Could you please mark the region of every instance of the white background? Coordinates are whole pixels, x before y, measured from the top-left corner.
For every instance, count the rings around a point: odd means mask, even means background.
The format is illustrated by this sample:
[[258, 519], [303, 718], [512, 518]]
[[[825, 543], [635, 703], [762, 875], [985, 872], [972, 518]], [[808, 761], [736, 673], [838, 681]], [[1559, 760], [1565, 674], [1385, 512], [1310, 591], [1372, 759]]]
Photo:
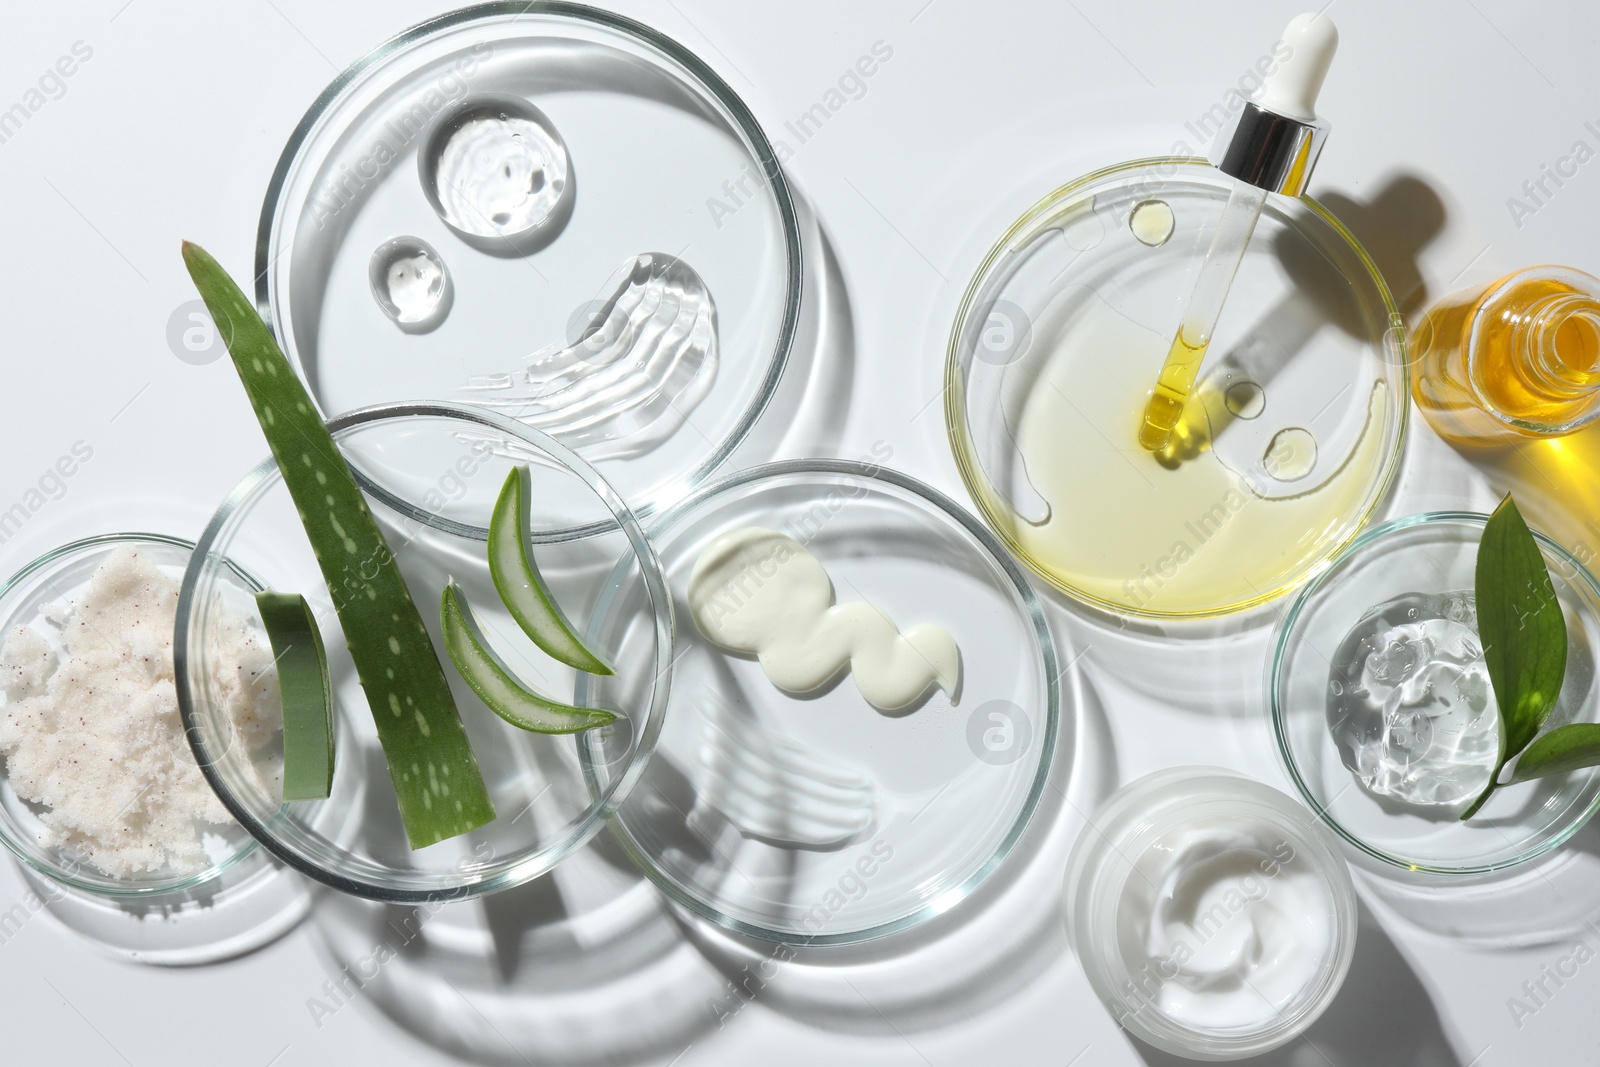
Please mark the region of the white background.
[[[0, 150], [0, 359], [0, 510], [19, 500], [76, 440], [90, 443], [95, 457], [0, 550], [3, 573], [66, 540], [109, 530], [152, 529], [194, 538], [215, 504], [263, 450], [229, 364], [187, 365], [168, 350], [167, 318], [193, 295], [177, 255], [180, 237], [201, 241], [238, 277], [250, 273], [259, 202], [282, 145], [309, 102], [337, 72], [383, 38], [442, 9], [429, 0], [335, 3], [306, 0], [98, 0], [78, 4], [8, 4], [0, 40], [0, 109], [14, 103], [78, 40], [94, 54]], [[961, 287], [1000, 228], [1045, 191], [1098, 165], [1200, 144], [1187, 130], [1267, 47], [1299, 6], [1289, 2], [914, 0], [757, 5], [729, 0], [626, 0], [612, 6], [677, 38], [723, 75], [771, 132], [808, 109], [878, 40], [894, 57], [790, 160], [789, 173], [823, 225], [848, 302], [830, 397], [809, 397], [783, 452], [859, 456], [883, 439], [900, 467], [963, 500], [937, 403], [945, 337]], [[1119, 1032], [1089, 990], [1054, 917], [1061, 870], [1082, 816], [1113, 785], [1172, 762], [1221, 762], [1282, 784], [1260, 707], [1261, 633], [1165, 646], [1102, 631], [1056, 604], [1051, 624], [1082, 658], [1077, 750], [1006, 875], [915, 943], [791, 961], [744, 1010], [720, 1020], [704, 1003], [656, 1006], [694, 1016], [670, 1026], [618, 995], [617, 1032], [676, 1034], [647, 1051], [646, 1063], [1103, 1064], [1170, 1063]], [[1383, 208], [1352, 212], [1412, 313], [1446, 291], [1540, 261], [1600, 270], [1600, 162], [1589, 162], [1518, 226], [1506, 202], [1581, 139], [1600, 149], [1599, 8], [1518, 0], [1337, 1], [1342, 47], [1321, 102], [1335, 129], [1311, 190]], [[238, 1065], [455, 1062], [421, 1035], [478, 1015], [470, 991], [451, 986], [402, 1028], [366, 997], [318, 1024], [306, 1005], [333, 969], [315, 921], [250, 957], [201, 969], [157, 969], [109, 959], [45, 914], [0, 945], [0, 1058], [9, 1063]], [[1592, 837], [1554, 875], [1587, 874], [1588, 899], [1562, 898], [1558, 910], [1506, 889], [1461, 922], [1467, 936], [1492, 926], [1529, 945], [1491, 947], [1430, 932], [1465, 899], [1442, 893], [1414, 924], [1368, 894], [1355, 970], [1327, 1018], [1271, 1062], [1295, 1065], [1600, 1063], [1600, 962], [1586, 965], [1518, 1024], [1506, 1002], [1578, 943], [1600, 944], [1565, 920], [1600, 914]], [[1468, 463], [1416, 422], [1391, 515], [1451, 506], [1485, 507], [1513, 487], [1537, 521], [1571, 545], [1600, 543], [1597, 483], [1548, 480], [1531, 458]], [[512, 1064], [562, 1058], [464, 1025], [475, 1058]], [[567, 1062], [603, 1062], [620, 1043], [604, 1028], [563, 1038]], [[0, 864], [0, 912], [27, 892], [9, 862]], [[676, 929], [684, 955], [699, 960], [688, 923]]]

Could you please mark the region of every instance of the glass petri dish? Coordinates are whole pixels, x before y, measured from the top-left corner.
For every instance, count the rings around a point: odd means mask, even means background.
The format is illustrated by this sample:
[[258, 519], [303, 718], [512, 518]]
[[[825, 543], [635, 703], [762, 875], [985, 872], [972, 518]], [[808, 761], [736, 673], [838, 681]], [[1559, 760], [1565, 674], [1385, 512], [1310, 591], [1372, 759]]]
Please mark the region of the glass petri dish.
[[1014, 553], [1054, 587], [1084, 602], [1126, 616], [1196, 619], [1241, 611], [1294, 589], [1357, 533], [1380, 502], [1397, 466], [1407, 417], [1407, 353], [1402, 319], [1377, 269], [1352, 236], [1314, 200], [1270, 197], [1245, 256], [1174, 446], [1161, 456], [1142, 450], [1136, 439], [1144, 408], [1233, 181], [1200, 159], [1138, 160], [1089, 174], [1055, 191], [1026, 212], [988, 253], [963, 297], [948, 344], [945, 403], [948, 433], [962, 477], [985, 519]]
[[[1380, 636], [1416, 647], [1422, 634], [1390, 629], [1414, 620], [1435, 626], [1434, 646], [1452, 649], [1456, 640], [1442, 622], [1454, 620], [1476, 640], [1475, 616], [1461, 605], [1474, 586], [1477, 551], [1486, 515], [1440, 511], [1397, 519], [1366, 532], [1296, 597], [1279, 630], [1268, 680], [1268, 695], [1280, 757], [1303, 797], [1357, 857], [1380, 862], [1368, 865], [1391, 874], [1478, 875], [1510, 868], [1553, 850], [1578, 831], [1600, 805], [1600, 769], [1577, 771], [1498, 790], [1467, 823], [1457, 818], [1486, 783], [1497, 739], [1492, 703], [1484, 717], [1472, 715], [1470, 678], [1453, 685], [1464, 715], [1394, 720], [1386, 734], [1401, 756], [1384, 758], [1372, 731], [1357, 730], [1359, 707], [1350, 704], [1349, 665], [1359, 671]], [[1600, 658], [1600, 583], [1575, 557], [1545, 536], [1536, 534], [1565, 614], [1569, 635], [1568, 666], [1562, 692], [1545, 728], [1600, 720], [1594, 669]], [[1436, 686], [1452, 685], [1453, 674], [1437, 678]], [[1404, 676], [1429, 668], [1421, 659]], [[1373, 613], [1398, 601], [1399, 612]], [[1336, 737], [1332, 724], [1351, 724]], [[1440, 597], [1431, 606], [1417, 597]]]
[[[44, 807], [18, 796], [10, 781], [9, 769], [0, 785], [0, 841], [29, 868], [61, 884], [101, 896], [139, 898], [188, 891], [215, 881], [223, 872], [246, 860], [256, 848], [256, 841], [239, 826], [205, 826], [202, 840], [209, 862], [202, 870], [186, 873], [162, 870], [121, 877], [107, 874], [70, 847], [40, 844]], [[49, 621], [45, 607], [71, 602], [82, 595], [95, 571], [119, 548], [131, 547], [175, 579], [181, 577], [191, 558], [192, 542], [155, 533], [114, 533], [87, 538], [64, 545], [26, 565], [0, 589], [0, 619], [7, 638], [19, 626], [31, 627], [59, 651], [60, 628]], [[247, 578], [230, 567], [221, 567], [217, 582], [248, 589]]]
[[[901, 631], [923, 622], [941, 625], [954, 637], [963, 658], [957, 702], [938, 689], [900, 712], [879, 712], [865, 701], [849, 671], [809, 694], [790, 694], [774, 686], [753, 657], [729, 654], [710, 644], [692, 621], [681, 626], [670, 711], [646, 775], [612, 821], [617, 837], [646, 875], [679, 904], [726, 929], [776, 943], [827, 945], [864, 941], [906, 929], [955, 906], [995, 870], [1022, 833], [1043, 791], [1060, 732], [1058, 669], [1047, 623], [1024, 575], [984, 528], [945, 496], [903, 475], [868, 464], [837, 461], [792, 461], [761, 466], [722, 478], [664, 513], [649, 528], [680, 617], [687, 619], [686, 585], [703, 550], [721, 534], [754, 525], [789, 534], [825, 567], [838, 603], [863, 600], [882, 609]], [[642, 620], [637, 606], [617, 597], [596, 628], [608, 641]], [[587, 691], [605, 699], [610, 679], [588, 679]]]
[[794, 336], [801, 290], [801, 247], [795, 208], [771, 146], [748, 109], [723, 80], [680, 44], [635, 21], [576, 3], [483, 3], [427, 21], [383, 43], [340, 75], [311, 106], [282, 153], [261, 212], [256, 253], [257, 303], [325, 416], [378, 403], [419, 399], [474, 403], [547, 432], [591, 461], [640, 513], [655, 509], [701, 483], [742, 441], [776, 388]]
[[[146, 964], [189, 966], [230, 958], [267, 944], [296, 925], [310, 909], [309, 884], [281, 868], [239, 824], [203, 825], [201, 841], [209, 862], [194, 872], [166, 869], [122, 876], [108, 874], [74, 848], [41, 841], [43, 806], [18, 795], [11, 780], [9, 762], [0, 759], [0, 842], [19, 862], [32, 892], [23, 904], [30, 913], [44, 911], [75, 934], [119, 958]], [[45, 614], [46, 605], [69, 603], [82, 595], [95, 571], [117, 548], [132, 547], [177, 581], [191, 559], [192, 542], [159, 533], [109, 533], [68, 543], [27, 564], [0, 588], [0, 633], [9, 636], [18, 626], [29, 626], [56, 647], [61, 633]], [[251, 589], [249, 577], [225, 567], [218, 582]]]
[[[560, 737], [523, 732], [498, 717], [445, 665], [462, 719], [498, 817], [476, 831], [414, 851], [407, 844], [382, 750], [323, 578], [280, 473], [269, 457], [225, 498], [199, 542], [184, 578], [177, 614], [176, 666], [179, 704], [196, 757], [216, 793], [244, 827], [285, 863], [338, 890], [389, 902], [416, 902], [475, 896], [530, 881], [591, 839], [636, 780], [654, 745], [668, 695], [673, 636], [670, 604], [654, 554], [627, 507], [593, 467], [551, 438], [494, 414], [458, 404], [384, 405], [340, 416], [328, 425], [359, 482], [439, 649], [437, 604], [446, 580], [455, 579], [494, 652], [518, 678], [539, 691], [563, 696], [574, 691], [573, 671], [538, 652], [506, 611], [488, 574], [485, 525], [511, 465], [526, 462], [532, 471], [533, 539], [540, 570], [569, 620], [582, 629], [602, 592], [613, 582], [626, 590], [629, 604], [649, 617], [632, 621], [627, 645], [609, 644], [591, 633], [591, 648], [617, 668], [628, 702], [609, 706], [626, 718], [598, 731]], [[259, 623], [253, 597], [225, 579], [232, 568], [247, 569], [261, 586], [306, 595], [322, 629], [334, 686], [337, 759], [330, 798], [284, 804], [255, 784], [251, 755], [228, 743], [206, 669], [215, 654], [210, 622], [220, 605]], [[553, 527], [537, 502], [548, 499], [577, 500], [587, 493], [588, 512], [573, 511], [593, 533], [580, 537]], [[580, 760], [580, 752], [600, 744], [597, 733], [609, 733], [603, 757]], [[581, 768], [598, 764], [606, 778], [599, 788]]]

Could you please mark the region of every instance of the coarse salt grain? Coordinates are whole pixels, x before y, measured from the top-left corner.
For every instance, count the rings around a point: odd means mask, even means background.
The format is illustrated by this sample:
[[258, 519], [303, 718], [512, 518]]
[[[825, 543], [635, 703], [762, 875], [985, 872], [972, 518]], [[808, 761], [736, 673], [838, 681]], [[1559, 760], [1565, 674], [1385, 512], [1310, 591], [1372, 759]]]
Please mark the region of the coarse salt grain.
[[[211, 864], [202, 841], [203, 824], [232, 825], [232, 819], [210, 789], [193, 758], [176, 705], [172, 643], [179, 583], [133, 547], [122, 545], [95, 570], [81, 599], [40, 609], [45, 629], [19, 625], [8, 635], [0, 654], [0, 686], [7, 700], [0, 707], [0, 754], [5, 754], [10, 782], [18, 796], [43, 806], [39, 844], [71, 851], [114, 878], [150, 872], [194, 873]], [[219, 609], [208, 636], [212, 694], [247, 752], [267, 743], [282, 727], [271, 653], [244, 619]], [[269, 764], [262, 788], [282, 770]]]

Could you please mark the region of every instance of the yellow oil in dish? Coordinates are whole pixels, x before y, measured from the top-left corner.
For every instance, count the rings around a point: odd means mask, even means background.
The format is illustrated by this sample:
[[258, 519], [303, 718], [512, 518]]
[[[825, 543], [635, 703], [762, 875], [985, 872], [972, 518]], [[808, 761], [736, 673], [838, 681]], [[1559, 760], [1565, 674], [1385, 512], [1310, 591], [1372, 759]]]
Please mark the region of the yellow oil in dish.
[[1458, 443], [1493, 445], [1568, 434], [1600, 417], [1600, 280], [1563, 267], [1536, 267], [1512, 274], [1476, 291], [1447, 298], [1427, 313], [1415, 336], [1418, 359], [1412, 392], [1420, 408], [1438, 433]]
[[1003, 531], [1035, 568], [1068, 592], [1117, 611], [1156, 616], [1205, 616], [1236, 610], [1280, 594], [1352, 534], [1371, 502], [1381, 463], [1389, 392], [1383, 380], [1372, 382], [1364, 424], [1336, 450], [1318, 443], [1309, 414], [1306, 423], [1274, 422], [1271, 390], [1249, 382], [1200, 382], [1163, 454], [1149, 452], [1139, 443], [1154, 370], [1169, 339], [1125, 317], [1096, 295], [1082, 291], [1057, 300], [1035, 324], [1035, 337], [1052, 341], [1006, 388], [1009, 426], [1025, 479], [1047, 506], [1028, 516], [1002, 504]]

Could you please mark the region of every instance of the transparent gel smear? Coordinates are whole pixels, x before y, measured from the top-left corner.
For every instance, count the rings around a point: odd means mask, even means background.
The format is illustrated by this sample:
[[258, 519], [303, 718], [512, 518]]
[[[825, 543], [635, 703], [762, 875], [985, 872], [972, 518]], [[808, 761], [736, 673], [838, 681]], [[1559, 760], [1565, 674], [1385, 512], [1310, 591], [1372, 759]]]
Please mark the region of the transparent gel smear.
[[495, 95], [468, 98], [457, 111], [433, 131], [419, 159], [424, 192], [443, 221], [474, 246], [497, 253], [524, 253], [554, 234], [570, 211], [573, 188], [569, 156], [564, 141], [544, 113], [520, 97]]
[[453, 283], [443, 259], [428, 243], [412, 236], [399, 236], [386, 241], [375, 250], [369, 262], [369, 279], [373, 296], [379, 307], [402, 330], [408, 333], [425, 333], [437, 328], [448, 314], [453, 298]]
[[612, 277], [580, 337], [574, 343], [541, 349], [519, 370], [473, 378], [466, 389], [470, 400], [518, 419], [582, 449], [588, 458], [627, 457], [649, 451], [678, 429], [710, 390], [718, 364], [718, 335], [715, 303], [700, 276], [681, 260], [654, 252], [631, 257]]
[[1377, 606], [1352, 628], [1332, 658], [1326, 708], [1328, 725], [1344, 763], [1371, 794], [1419, 805], [1454, 805], [1477, 795], [1485, 787], [1498, 754], [1498, 712], [1477, 632], [1473, 593], [1455, 592], [1439, 595], [1411, 593]]

